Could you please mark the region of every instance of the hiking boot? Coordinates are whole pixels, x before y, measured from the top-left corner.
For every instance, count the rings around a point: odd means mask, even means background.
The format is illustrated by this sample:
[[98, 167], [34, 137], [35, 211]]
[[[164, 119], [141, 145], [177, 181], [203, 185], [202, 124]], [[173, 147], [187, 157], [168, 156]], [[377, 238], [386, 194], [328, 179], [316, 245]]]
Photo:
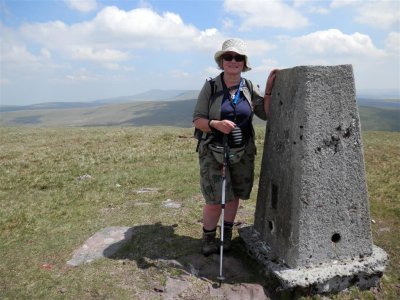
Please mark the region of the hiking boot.
[[224, 226], [224, 237], [223, 248], [224, 252], [229, 252], [232, 248], [232, 226]]
[[216, 242], [216, 230], [209, 232], [203, 232], [203, 236], [202, 253], [204, 256], [208, 256], [211, 254], [216, 253], [218, 252], [218, 248]]

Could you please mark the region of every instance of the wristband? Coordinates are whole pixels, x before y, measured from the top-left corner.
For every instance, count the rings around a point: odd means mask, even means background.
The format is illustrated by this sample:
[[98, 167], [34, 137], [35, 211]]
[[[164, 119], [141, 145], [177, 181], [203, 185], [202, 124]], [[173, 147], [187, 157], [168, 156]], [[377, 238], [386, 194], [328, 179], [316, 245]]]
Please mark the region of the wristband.
[[208, 125], [211, 130], [215, 129], [214, 128], [214, 127], [211, 126], [211, 120], [212, 122], [211, 118], [208, 122]]

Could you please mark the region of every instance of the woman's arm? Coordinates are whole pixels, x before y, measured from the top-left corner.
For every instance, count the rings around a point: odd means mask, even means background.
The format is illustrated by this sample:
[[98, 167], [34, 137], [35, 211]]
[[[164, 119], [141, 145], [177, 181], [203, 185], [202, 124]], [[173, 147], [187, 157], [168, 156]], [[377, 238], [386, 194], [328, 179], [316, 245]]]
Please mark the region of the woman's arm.
[[235, 123], [229, 120], [209, 120], [205, 118], [199, 118], [195, 120], [194, 121], [194, 126], [204, 132], [210, 132], [214, 129], [218, 130], [225, 134], [229, 134], [236, 125]]
[[274, 80], [275, 82], [276, 75], [279, 70], [277, 69], [273, 69], [270, 73], [267, 79], [265, 92], [264, 99], [264, 110], [267, 115], [268, 115], [270, 106], [272, 90], [274, 85]]

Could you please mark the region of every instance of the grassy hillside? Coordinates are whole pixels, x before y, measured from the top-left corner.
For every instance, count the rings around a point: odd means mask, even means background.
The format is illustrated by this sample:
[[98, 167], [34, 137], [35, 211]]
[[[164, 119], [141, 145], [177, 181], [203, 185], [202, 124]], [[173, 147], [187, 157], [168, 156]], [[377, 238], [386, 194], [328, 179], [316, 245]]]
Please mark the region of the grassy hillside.
[[362, 130], [367, 131], [372, 131], [376, 130], [385, 131], [400, 131], [400, 109], [392, 108], [384, 108], [374, 107], [360, 106], [359, 111], [360, 116], [361, 120]]
[[[201, 232], [201, 210], [202, 202], [199, 190], [197, 157], [194, 151], [196, 141], [191, 138], [192, 129], [171, 127], [43, 128], [16, 127], [12, 128], [0, 128], [0, 251], [0, 299], [84, 299], [92, 298], [113, 299], [150, 299], [154, 292], [154, 286], [163, 286], [167, 276], [175, 276], [178, 270], [170, 266], [159, 266], [157, 259], [166, 258], [171, 259], [199, 251]], [[382, 279], [381, 288], [363, 292], [353, 289], [331, 297], [335, 299], [396, 299], [400, 293], [399, 281], [400, 275], [400, 242], [398, 233], [400, 226], [400, 133], [368, 132], [363, 135], [370, 202], [374, 242], [390, 254], [390, 263]], [[167, 241], [162, 231], [154, 230], [139, 244], [131, 245], [129, 260], [104, 259], [82, 266], [72, 268], [65, 266], [74, 251], [90, 236], [99, 230], [109, 226], [150, 226], [160, 223], [162, 228], [173, 228], [175, 234]], [[257, 189], [257, 184], [250, 200], [242, 203], [239, 220], [243, 222], [252, 223]], [[264, 127], [257, 127], [257, 143], [258, 149], [256, 178], [258, 178], [264, 135]], [[182, 209], [165, 209], [161, 203], [169, 198], [182, 204]], [[143, 194], [136, 192], [143, 188], [158, 188], [158, 193]], [[202, 281], [197, 277], [191, 277], [200, 290]], [[80, 175], [90, 175], [92, 179], [78, 180]]]
[[191, 126], [192, 112], [195, 104], [194, 100], [187, 100], [183, 101], [156, 101], [134, 102], [113, 104], [101, 105], [94, 107], [66, 109], [42, 109], [19, 111], [1, 112], [0, 126], [18, 126], [22, 125], [27, 126], [55, 127], [100, 126], [121, 126], [132, 125], [136, 126], [159, 125], [167, 125], [187, 127]]
[[[132, 125], [137, 126], [162, 125], [184, 127], [192, 127], [192, 114], [195, 104], [194, 98], [190, 100], [158, 101], [131, 102], [125, 103], [103, 104], [93, 107], [64, 108], [60, 109], [50, 108], [32, 109], [36, 107], [32, 107], [28, 110], [6, 111], [0, 112], [0, 126], [26, 126], [55, 127], [98, 126], [127, 126]], [[375, 106], [360, 106], [359, 112], [363, 131], [400, 131], [400, 120], [399, 122], [400, 111], [399, 106], [386, 106], [378, 101], [372, 102], [372, 99], [369, 103]], [[189, 93], [185, 93], [176, 95], [175, 99], [179, 99], [179, 97], [188, 97]], [[257, 124], [263, 124], [256, 117]], [[381, 103], [382, 107], [377, 106]]]

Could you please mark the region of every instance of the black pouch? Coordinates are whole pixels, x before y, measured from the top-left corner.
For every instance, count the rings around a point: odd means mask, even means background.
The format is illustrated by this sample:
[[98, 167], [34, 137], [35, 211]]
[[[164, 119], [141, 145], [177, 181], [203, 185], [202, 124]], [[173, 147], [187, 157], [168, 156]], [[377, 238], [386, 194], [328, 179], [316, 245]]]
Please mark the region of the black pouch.
[[[229, 148], [228, 151], [228, 162], [229, 164], [233, 164], [238, 163], [241, 159], [244, 153], [245, 153], [246, 147], [244, 144], [243, 146], [235, 148]], [[207, 147], [211, 150], [214, 157], [218, 163], [223, 164], [224, 160], [224, 147], [219, 145], [217, 145], [210, 143]]]

